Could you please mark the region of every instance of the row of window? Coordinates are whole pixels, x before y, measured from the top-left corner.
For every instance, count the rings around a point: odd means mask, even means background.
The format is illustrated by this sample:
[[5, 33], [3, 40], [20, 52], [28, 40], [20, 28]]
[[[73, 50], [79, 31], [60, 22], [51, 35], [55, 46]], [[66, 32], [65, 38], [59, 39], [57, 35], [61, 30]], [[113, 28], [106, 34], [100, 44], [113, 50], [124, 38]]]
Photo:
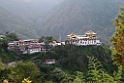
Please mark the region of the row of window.
[[83, 41], [79, 40], [81, 41], [74, 41], [72, 42], [81, 43], [92, 43], [96, 42], [96, 40], [92, 41]]
[[30, 51], [41, 51], [41, 49], [39, 48], [35, 49], [30, 49]]

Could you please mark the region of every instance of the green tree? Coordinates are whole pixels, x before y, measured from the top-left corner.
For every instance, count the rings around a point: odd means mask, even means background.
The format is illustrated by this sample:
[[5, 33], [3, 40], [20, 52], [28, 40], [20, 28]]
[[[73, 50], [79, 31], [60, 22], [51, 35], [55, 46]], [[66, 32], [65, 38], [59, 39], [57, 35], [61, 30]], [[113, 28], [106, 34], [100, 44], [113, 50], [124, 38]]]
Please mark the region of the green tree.
[[42, 83], [42, 81], [43, 77], [41, 76], [39, 71], [38, 71], [37, 67], [34, 63], [30, 62], [24, 62], [26, 63], [22, 62], [18, 62], [16, 66], [12, 68], [13, 72], [13, 76], [15, 79], [13, 80], [17, 83], [21, 83], [21, 81], [25, 78], [30, 78], [30, 81], [31, 79], [33, 83]]
[[49, 81], [45, 81], [45, 83], [53, 83], [55, 82]]
[[67, 77], [67, 73], [62, 70], [59, 68], [55, 68], [52, 72], [52, 76], [51, 74], [52, 79], [56, 82], [60, 82], [59, 83], [64, 79]]
[[113, 24], [115, 25], [116, 29], [115, 33], [113, 34], [110, 40], [113, 46], [112, 49], [112, 56], [114, 57], [112, 57], [116, 64], [118, 65], [122, 65], [124, 68], [124, 6], [120, 6], [120, 11], [117, 17], [113, 20]]
[[76, 71], [75, 79], [73, 79], [73, 81], [68, 82], [70, 83], [86, 83], [85, 76], [84, 77], [82, 72]]
[[101, 78], [102, 74], [103, 68], [101, 63], [98, 61], [96, 61], [98, 60], [93, 57], [88, 57], [89, 59], [88, 68], [87, 81], [91, 83], [96, 83], [100, 82], [100, 81], [102, 77]]
[[47, 50], [50, 48], [49, 43], [57, 40], [51, 36], [45, 36], [47, 37], [43, 36], [39, 38], [39, 42], [44, 42], [45, 46], [43, 47]]
[[4, 78], [4, 73], [3, 72], [6, 67], [6, 66], [2, 61], [0, 57], [0, 83], [1, 83]]
[[45, 36], [43, 36], [39, 38], [39, 42], [44, 42], [45, 40]]
[[51, 36], [45, 36], [47, 37], [43, 36], [39, 38], [39, 42], [42, 42], [49, 43], [56, 40], [56, 39]]
[[19, 39], [16, 33], [9, 33], [5, 35], [8, 37], [9, 41], [15, 41], [19, 40]]
[[88, 83], [116, 83], [113, 77], [106, 72], [105, 71], [103, 68], [102, 64], [96, 59], [93, 57], [88, 57], [89, 59], [88, 69], [87, 80]]
[[0, 41], [0, 50], [3, 51], [5, 50], [6, 52], [8, 49], [8, 38], [5, 36], [4, 35]]
[[9, 70], [7, 65], [3, 63], [1, 59], [0, 60], [0, 83], [6, 82], [10, 80], [8, 80], [10, 75], [11, 78], [10, 71], [11, 70]]
[[122, 75], [122, 66], [119, 66], [118, 69], [118, 71], [113, 73], [114, 75], [114, 79], [116, 83], [122, 83], [122, 78], [123, 80]]

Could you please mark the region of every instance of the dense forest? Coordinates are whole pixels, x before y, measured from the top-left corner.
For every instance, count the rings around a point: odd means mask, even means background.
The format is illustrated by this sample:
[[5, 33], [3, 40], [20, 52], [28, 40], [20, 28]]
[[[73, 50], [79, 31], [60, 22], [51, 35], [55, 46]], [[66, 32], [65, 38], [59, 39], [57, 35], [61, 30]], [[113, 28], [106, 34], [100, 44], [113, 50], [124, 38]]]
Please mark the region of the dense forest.
[[[94, 81], [95, 83], [98, 81], [102, 81], [99, 83], [106, 82], [104, 79], [109, 79], [109, 82], [113, 82], [117, 80], [122, 81], [122, 69], [120, 66], [119, 68], [115, 65], [113, 65], [113, 62], [111, 58], [111, 51], [108, 46], [104, 45], [100, 46], [83, 46], [85, 47], [80, 46], [78, 47], [74, 45], [69, 44], [67, 45], [58, 46], [45, 53], [43, 52], [30, 55], [26, 54], [27, 55], [19, 55], [10, 51], [7, 50], [5, 44], [3, 44], [0, 55], [1, 59], [0, 66], [1, 64], [0, 72], [1, 82], [6, 80], [7, 81], [14, 83], [24, 83], [21, 81], [29, 80], [33, 83], [80, 83], [89, 83]], [[56, 62], [57, 63], [49, 65], [43, 63], [47, 59], [51, 59], [51, 58], [56, 60]], [[8, 66], [7, 63], [12, 61], [16, 61], [16, 65], [12, 66]], [[118, 78], [115, 76], [119, 75], [119, 77]]]
[[[19, 55], [15, 53], [11, 52], [4, 48], [0, 51], [2, 51], [0, 54], [1, 59], [0, 66], [1, 64], [0, 72], [1, 82], [4, 81], [8, 81], [12, 83], [29, 83], [27, 82], [21, 82], [24, 81], [28, 80], [30, 81], [33, 83], [94, 83], [92, 82], [96, 83], [96, 82], [100, 83], [113, 82], [118, 83], [120, 80], [120, 83], [123, 81], [123, 75], [122, 77], [123, 72], [122, 71], [122, 67], [118, 67], [115, 65], [113, 65], [113, 62], [111, 58], [111, 51], [108, 46], [104, 45], [100, 46], [83, 46], [85, 47], [80, 46], [78, 47], [70, 44], [68, 45], [63, 46], [58, 46], [52, 49], [46, 53], [42, 52], [40, 53], [36, 53], [31, 55], [25, 54], [27, 55]], [[56, 62], [57, 63], [49, 65], [43, 63], [47, 59], [51, 59], [51, 58], [56, 60]], [[7, 63], [12, 61], [16, 61], [16, 65], [12, 66], [8, 66]], [[3, 47], [5, 46], [4, 44]], [[107, 79], [109, 80], [104, 80]]]

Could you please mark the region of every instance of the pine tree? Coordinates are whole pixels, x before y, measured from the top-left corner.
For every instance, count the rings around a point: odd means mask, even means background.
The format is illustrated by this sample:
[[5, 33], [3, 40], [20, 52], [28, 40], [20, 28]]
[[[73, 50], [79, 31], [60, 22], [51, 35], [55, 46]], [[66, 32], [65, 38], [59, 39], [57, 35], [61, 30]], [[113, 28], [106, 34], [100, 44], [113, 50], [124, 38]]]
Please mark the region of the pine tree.
[[72, 80], [74, 81], [70, 81], [67, 83], [86, 83], [85, 76], [84, 77], [83, 72], [76, 71], [75, 74], [76, 74], [74, 79]]
[[114, 57], [112, 57], [116, 64], [118, 65], [122, 65], [124, 68], [124, 6], [120, 6], [120, 11], [117, 17], [113, 20], [113, 24], [115, 25], [116, 29], [115, 33], [113, 35], [110, 40], [113, 46], [112, 49], [112, 56]]
[[100, 81], [102, 77], [101, 78], [102, 74], [103, 68], [101, 63], [96, 59], [93, 57], [88, 57], [89, 59], [88, 68], [87, 81], [87, 82], [92, 83], [96, 83], [100, 82]]
[[105, 71], [101, 63], [99, 62], [101, 61], [99, 61], [93, 57], [89, 57], [88, 71], [87, 78], [87, 83], [117, 83], [119, 82], [115, 82], [114, 78], [106, 72]]
[[119, 83], [123, 83], [122, 80], [123, 79], [122, 74], [122, 66], [120, 66], [119, 65], [118, 70], [117, 72], [114, 72], [114, 78], [115, 82]]

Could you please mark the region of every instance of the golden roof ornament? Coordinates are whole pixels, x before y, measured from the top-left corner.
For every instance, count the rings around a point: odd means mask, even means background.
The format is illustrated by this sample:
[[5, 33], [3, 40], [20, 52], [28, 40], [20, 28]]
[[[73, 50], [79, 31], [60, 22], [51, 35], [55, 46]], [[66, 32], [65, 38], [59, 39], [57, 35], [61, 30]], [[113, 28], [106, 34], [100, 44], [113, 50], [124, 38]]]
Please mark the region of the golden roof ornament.
[[77, 36], [73, 33], [71, 33], [71, 34], [67, 36], [70, 38], [72, 38]]
[[93, 35], [97, 33], [94, 33], [91, 29], [90, 31], [86, 31], [88, 32], [84, 33], [89, 35], [92, 34]]

